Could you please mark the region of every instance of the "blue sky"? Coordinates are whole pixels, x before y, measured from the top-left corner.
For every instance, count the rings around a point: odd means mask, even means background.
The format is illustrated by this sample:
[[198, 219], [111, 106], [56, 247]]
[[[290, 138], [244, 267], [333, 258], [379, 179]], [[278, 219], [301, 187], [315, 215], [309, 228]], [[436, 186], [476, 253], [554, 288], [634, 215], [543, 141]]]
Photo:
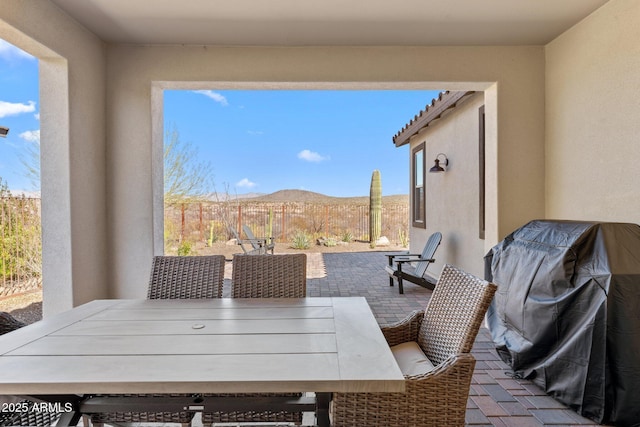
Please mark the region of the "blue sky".
[[38, 144], [40, 140], [38, 66], [38, 60], [0, 39], [0, 125], [10, 129], [7, 138], [0, 138], [0, 178], [13, 190], [34, 190], [33, 186], [24, 171], [20, 158], [28, 159], [28, 148]]
[[[383, 194], [408, 194], [408, 147], [395, 148], [391, 137], [437, 96], [438, 91], [369, 91], [219, 90], [213, 89], [204, 91], [169, 90], [165, 92], [164, 118], [166, 130], [177, 130], [182, 141], [198, 151], [198, 159], [210, 163], [216, 190], [241, 194], [252, 192], [269, 193], [284, 189], [302, 189], [340, 197], [368, 195], [372, 170], [381, 170]], [[0, 175], [12, 190], [34, 190], [19, 159], [25, 157], [28, 144], [39, 144], [38, 60], [0, 40], [0, 126], [10, 127], [8, 138], [0, 138]]]
[[374, 169], [381, 170], [383, 194], [408, 194], [408, 147], [395, 148], [391, 137], [438, 94], [433, 91], [324, 91], [270, 90], [256, 91], [232, 90], [184, 91], [165, 91], [165, 129], [177, 129], [181, 140], [197, 147], [202, 158], [211, 160], [216, 187], [227, 185], [238, 193], [254, 192], [269, 193], [282, 189], [302, 189], [340, 197], [368, 195], [371, 176]]

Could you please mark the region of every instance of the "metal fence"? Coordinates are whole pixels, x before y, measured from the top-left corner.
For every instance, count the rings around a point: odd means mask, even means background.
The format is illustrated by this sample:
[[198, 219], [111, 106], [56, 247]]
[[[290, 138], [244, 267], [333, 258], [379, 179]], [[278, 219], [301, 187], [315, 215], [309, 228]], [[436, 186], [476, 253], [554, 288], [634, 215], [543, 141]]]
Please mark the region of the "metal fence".
[[41, 218], [41, 209], [40, 199], [36, 198], [16, 197], [1, 197], [0, 202], [0, 297], [41, 287], [42, 259]]
[[[290, 242], [295, 233], [302, 231], [315, 238], [322, 236], [342, 238], [348, 235], [350, 239], [369, 241], [369, 206], [360, 204], [272, 203], [260, 203], [199, 202], [165, 205], [165, 238], [174, 243], [186, 241], [195, 242], [212, 242], [231, 239], [229, 226], [239, 231], [243, 225], [248, 225], [257, 236], [274, 236], [278, 242]], [[41, 287], [42, 265], [41, 206], [40, 198], [5, 197], [0, 199], [0, 297]], [[382, 235], [387, 236], [392, 243], [401, 243], [402, 237], [408, 235], [409, 204], [384, 203], [382, 209]]]
[[[347, 235], [356, 240], [369, 241], [369, 206], [353, 204], [276, 203], [265, 203], [259, 202], [234, 204], [226, 202], [198, 202], [196, 203], [183, 203], [165, 206], [165, 237], [173, 242], [192, 241], [215, 241], [232, 238], [227, 228], [232, 227], [239, 231], [243, 225], [249, 226], [255, 235], [272, 236], [279, 242], [289, 242], [296, 232], [303, 231], [314, 237], [341, 237]], [[382, 235], [387, 236], [391, 242], [398, 242], [408, 234], [409, 204], [392, 204], [384, 203], [382, 209]]]

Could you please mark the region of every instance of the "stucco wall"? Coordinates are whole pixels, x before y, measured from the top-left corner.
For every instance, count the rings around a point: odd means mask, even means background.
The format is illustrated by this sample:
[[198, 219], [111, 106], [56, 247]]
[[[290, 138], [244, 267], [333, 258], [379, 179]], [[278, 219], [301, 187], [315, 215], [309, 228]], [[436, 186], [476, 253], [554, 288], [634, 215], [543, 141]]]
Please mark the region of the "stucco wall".
[[484, 103], [484, 95], [481, 91], [460, 104], [443, 118], [434, 122], [411, 139], [411, 149], [425, 141], [426, 167], [427, 172], [434, 164], [434, 160], [439, 153], [444, 153], [450, 162], [444, 173], [426, 173], [425, 181], [426, 197], [426, 229], [411, 227], [411, 253], [420, 253], [430, 234], [438, 230], [444, 236], [435, 256], [436, 262], [429, 267], [429, 271], [437, 276], [445, 263], [452, 264], [480, 277], [484, 275], [483, 259], [485, 252], [484, 240], [479, 238], [479, 110]]
[[[157, 129], [162, 126], [159, 87], [242, 88], [370, 88], [477, 89], [485, 92], [487, 111], [487, 169], [493, 171], [488, 175], [487, 194], [488, 220], [486, 245], [491, 246], [507, 233], [530, 219], [542, 217], [544, 213], [544, 58], [542, 47], [466, 47], [456, 48], [400, 47], [306, 47], [293, 48], [186, 46], [145, 46], [113, 45], [108, 47], [107, 110], [108, 121], [107, 164], [110, 254], [109, 268], [112, 273], [111, 297], [144, 297], [152, 255], [161, 248], [162, 230], [154, 213], [154, 206], [160, 206], [162, 187], [158, 152], [162, 141], [152, 142], [152, 135], [163, 135]], [[157, 95], [150, 101], [152, 92]]]
[[640, 2], [636, 0], [612, 0], [583, 21], [546, 46], [546, 176], [547, 214], [548, 218], [610, 221], [640, 223], [640, 166], [640, 51]]
[[108, 283], [105, 160], [105, 49], [103, 43], [46, 0], [0, 0], [0, 37], [39, 58], [40, 83], [42, 227], [43, 231], [43, 311], [45, 316], [71, 308], [76, 305], [107, 295]]

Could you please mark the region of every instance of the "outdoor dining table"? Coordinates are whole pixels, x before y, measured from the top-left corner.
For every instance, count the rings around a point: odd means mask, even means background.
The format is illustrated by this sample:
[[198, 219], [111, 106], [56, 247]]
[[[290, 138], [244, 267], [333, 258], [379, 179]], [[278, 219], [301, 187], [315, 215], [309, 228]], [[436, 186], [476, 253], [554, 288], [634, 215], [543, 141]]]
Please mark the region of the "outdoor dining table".
[[[332, 392], [404, 392], [404, 379], [365, 299], [361, 297], [308, 298], [173, 300], [96, 300], [30, 325], [0, 337], [0, 395], [19, 395], [56, 403], [63, 414], [58, 425], [75, 425], [83, 413], [127, 411], [213, 411], [224, 403], [229, 407], [260, 410], [270, 403], [259, 399], [223, 402], [224, 397], [212, 397], [207, 394], [230, 393], [314, 392], [313, 407], [318, 425], [329, 426], [329, 404]], [[157, 394], [152, 399], [132, 396], [136, 394]], [[130, 396], [105, 397], [104, 394], [126, 394]], [[297, 404], [311, 404], [303, 398]]]

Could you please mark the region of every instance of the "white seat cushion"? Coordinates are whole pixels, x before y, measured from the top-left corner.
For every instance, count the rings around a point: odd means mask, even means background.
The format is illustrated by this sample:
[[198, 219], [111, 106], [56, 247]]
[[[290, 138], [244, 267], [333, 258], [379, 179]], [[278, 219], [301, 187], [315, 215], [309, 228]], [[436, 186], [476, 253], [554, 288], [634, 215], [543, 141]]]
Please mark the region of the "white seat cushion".
[[404, 376], [410, 376], [426, 374], [434, 369], [434, 365], [432, 363], [426, 356], [420, 347], [417, 342], [407, 342], [391, 347], [391, 350]]

